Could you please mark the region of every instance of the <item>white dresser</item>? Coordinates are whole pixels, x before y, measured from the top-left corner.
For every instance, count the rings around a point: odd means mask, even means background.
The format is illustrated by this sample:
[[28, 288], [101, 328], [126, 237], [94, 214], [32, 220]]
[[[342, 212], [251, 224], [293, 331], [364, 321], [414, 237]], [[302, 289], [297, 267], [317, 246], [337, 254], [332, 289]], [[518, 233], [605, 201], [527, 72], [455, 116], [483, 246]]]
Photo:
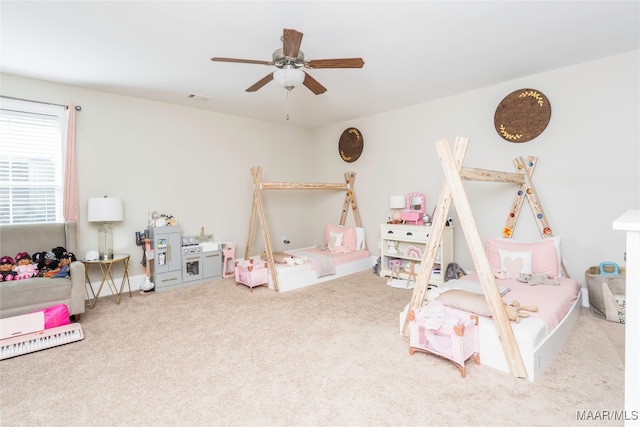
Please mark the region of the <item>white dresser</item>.
[[[420, 265], [431, 230], [431, 225], [381, 224], [380, 229], [380, 237], [381, 261], [380, 276], [396, 276], [393, 269], [395, 264], [400, 279], [408, 279], [410, 272], [410, 263], [415, 263], [414, 269], [416, 273], [419, 271]], [[453, 262], [453, 227], [444, 227], [441, 243], [438, 251], [429, 283], [437, 285], [444, 283], [444, 274], [449, 263]]]

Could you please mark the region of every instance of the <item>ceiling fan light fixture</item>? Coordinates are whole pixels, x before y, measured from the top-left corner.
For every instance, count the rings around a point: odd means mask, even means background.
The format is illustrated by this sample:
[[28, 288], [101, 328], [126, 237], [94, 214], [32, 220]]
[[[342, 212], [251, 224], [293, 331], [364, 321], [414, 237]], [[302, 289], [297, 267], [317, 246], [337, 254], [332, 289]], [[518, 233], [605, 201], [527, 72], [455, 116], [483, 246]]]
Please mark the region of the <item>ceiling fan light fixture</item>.
[[285, 68], [276, 70], [273, 74], [274, 81], [281, 87], [290, 90], [299, 85], [302, 84], [305, 78], [305, 74], [302, 70], [295, 68], [285, 67]]

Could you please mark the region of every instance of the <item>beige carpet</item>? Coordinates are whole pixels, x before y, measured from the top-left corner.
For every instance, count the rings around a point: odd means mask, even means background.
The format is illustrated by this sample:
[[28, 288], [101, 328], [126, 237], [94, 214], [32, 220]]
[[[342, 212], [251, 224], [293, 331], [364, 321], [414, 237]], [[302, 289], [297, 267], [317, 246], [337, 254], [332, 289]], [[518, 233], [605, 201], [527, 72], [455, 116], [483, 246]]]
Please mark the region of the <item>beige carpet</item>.
[[102, 298], [95, 309], [88, 309], [81, 319], [85, 340], [0, 362], [1, 376], [0, 425], [6, 426], [156, 426], [259, 425], [332, 426], [336, 425], [397, 426], [515, 426], [622, 425], [623, 421], [577, 420], [577, 411], [624, 410], [624, 326], [594, 318], [585, 308], [567, 345], [537, 383], [517, 379], [483, 365], [467, 364], [467, 377], [462, 379], [456, 366], [424, 352], [409, 356], [407, 339], [398, 333], [398, 314], [410, 299], [411, 292], [386, 286], [385, 281], [369, 271], [284, 294], [257, 287], [253, 292], [229, 279], [146, 296], [135, 294], [117, 306], [111, 296]]

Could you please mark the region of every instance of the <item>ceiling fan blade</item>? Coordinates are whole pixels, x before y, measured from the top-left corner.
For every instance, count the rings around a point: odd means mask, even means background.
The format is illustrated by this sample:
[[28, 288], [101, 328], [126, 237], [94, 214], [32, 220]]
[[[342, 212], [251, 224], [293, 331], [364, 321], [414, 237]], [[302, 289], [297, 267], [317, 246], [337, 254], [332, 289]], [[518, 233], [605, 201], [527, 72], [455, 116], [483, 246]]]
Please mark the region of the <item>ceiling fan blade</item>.
[[316, 95], [318, 95], [322, 94], [328, 90], [323, 86], [316, 80], [307, 73], [305, 71], [305, 77], [303, 83], [304, 87], [305, 86], [310, 90]]
[[246, 89], [246, 92], [254, 92], [258, 90], [264, 86], [272, 80], [273, 80], [273, 73], [270, 73], [264, 77], [260, 80], [250, 87]]
[[212, 57], [210, 61], [219, 62], [244, 63], [254, 64], [267, 65], [273, 65], [273, 62], [269, 61], [254, 60], [240, 59], [232, 58], [216, 57]]
[[327, 68], [362, 68], [364, 64], [364, 60], [361, 58], [342, 58], [340, 59], [330, 59], [310, 60], [308, 63], [308, 67], [312, 69]]
[[304, 34], [292, 29], [283, 29], [283, 52], [284, 56], [293, 58], [297, 58], [299, 54], [301, 42]]

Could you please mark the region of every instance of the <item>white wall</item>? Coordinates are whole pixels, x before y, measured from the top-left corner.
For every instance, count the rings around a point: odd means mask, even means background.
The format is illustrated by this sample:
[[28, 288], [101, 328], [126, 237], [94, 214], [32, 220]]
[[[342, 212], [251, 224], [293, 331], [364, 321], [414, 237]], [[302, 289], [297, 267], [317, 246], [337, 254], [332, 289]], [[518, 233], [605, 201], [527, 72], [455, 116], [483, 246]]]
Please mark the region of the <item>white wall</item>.
[[[434, 208], [442, 182], [442, 172], [433, 143], [442, 138], [470, 137], [471, 143], [464, 166], [511, 171], [514, 157], [533, 155], [540, 158], [533, 180], [554, 234], [562, 236], [569, 274], [584, 281], [584, 270], [605, 260], [623, 263], [624, 236], [611, 230], [611, 222], [623, 211], [640, 206], [638, 51], [537, 75], [395, 111], [338, 124], [314, 131], [83, 89], [10, 75], [2, 75], [1, 95], [59, 103], [73, 102], [82, 106], [77, 125], [81, 210], [79, 255], [97, 246], [97, 230], [86, 221], [86, 198], [105, 195], [122, 197], [125, 202], [125, 220], [115, 227], [114, 242], [116, 250], [132, 253], [132, 275], [142, 274], [141, 250], [134, 245], [134, 231], [145, 229], [149, 210], [175, 215], [187, 235], [198, 234], [202, 226], [217, 239], [238, 242], [238, 258], [244, 256], [252, 199], [251, 166], [263, 166], [266, 181], [343, 182], [345, 171], [356, 171], [355, 191], [372, 253], [378, 254], [379, 225], [387, 220], [389, 195], [418, 191], [426, 194], [428, 212]], [[284, 233], [292, 242], [292, 248], [319, 244], [325, 221], [339, 221], [345, 194], [320, 192], [274, 191], [263, 194], [274, 249], [286, 249], [279, 241]], [[498, 136], [493, 127], [494, 110], [505, 95], [522, 88], [540, 89], [551, 101], [552, 115], [550, 124], [540, 137], [523, 144], [508, 143]], [[468, 183], [466, 187], [483, 238], [500, 235], [514, 194], [508, 184]], [[338, 139], [344, 128], [355, 126], [363, 133], [365, 144], [362, 156], [355, 163], [347, 164], [338, 156]], [[539, 237], [529, 209], [525, 206], [513, 238], [528, 239]], [[474, 269], [461, 230], [456, 231], [455, 260], [467, 269]], [[257, 224], [253, 255], [263, 250], [261, 231]]]
[[[244, 255], [252, 198], [251, 166], [264, 166], [266, 178], [283, 179], [288, 175], [305, 176], [314, 159], [307, 153], [314, 147], [305, 129], [253, 120], [56, 84], [9, 75], [2, 75], [2, 95], [58, 103], [74, 102], [83, 108], [77, 115], [77, 150], [81, 209], [79, 257], [88, 250], [97, 248], [97, 228], [86, 220], [86, 200], [90, 197], [112, 196], [123, 197], [125, 206], [125, 220], [114, 227], [114, 250], [132, 254], [131, 275], [144, 273], [141, 265], [142, 249], [135, 246], [135, 231], [146, 229], [148, 212], [155, 211], [173, 215], [183, 228], [183, 235], [199, 234], [202, 227], [217, 240], [238, 241], [238, 255]], [[287, 203], [274, 204], [270, 200], [266, 205], [270, 216], [281, 217]], [[293, 224], [286, 232], [295, 233], [306, 224]], [[262, 239], [260, 233], [255, 240], [257, 251], [262, 251]]]
[[[585, 269], [602, 261], [613, 261], [623, 265], [624, 239], [619, 233], [611, 232], [611, 222], [623, 211], [640, 206], [639, 149], [639, 70], [638, 51], [529, 77], [407, 108], [331, 126], [316, 132], [324, 170], [336, 174], [348, 168], [358, 172], [356, 190], [365, 226], [371, 236], [378, 237], [377, 225], [387, 220], [389, 196], [416, 191], [426, 193], [428, 213], [435, 207], [443, 177], [434, 142], [447, 137], [452, 145], [459, 135], [472, 139], [464, 166], [513, 172], [512, 159], [532, 155], [539, 158], [533, 181], [554, 235], [561, 236], [567, 268], [572, 276], [583, 281]], [[495, 132], [493, 119], [496, 107], [507, 94], [522, 88], [534, 88], [544, 93], [550, 100], [552, 111], [550, 124], [539, 137], [529, 142], [517, 144], [506, 142]], [[465, 183], [466, 188], [482, 238], [500, 236], [514, 196], [513, 184]], [[347, 126], [356, 127], [363, 133], [365, 144], [362, 156], [352, 166], [340, 160], [337, 153], [337, 138]], [[514, 234], [515, 239], [534, 239], [540, 237], [528, 204], [523, 210]], [[455, 260], [465, 268], [474, 269], [461, 228], [455, 232]], [[369, 239], [369, 246], [377, 251], [377, 245]], [[454, 224], [458, 224], [453, 208]], [[473, 63], [468, 70], [473, 73]]]

